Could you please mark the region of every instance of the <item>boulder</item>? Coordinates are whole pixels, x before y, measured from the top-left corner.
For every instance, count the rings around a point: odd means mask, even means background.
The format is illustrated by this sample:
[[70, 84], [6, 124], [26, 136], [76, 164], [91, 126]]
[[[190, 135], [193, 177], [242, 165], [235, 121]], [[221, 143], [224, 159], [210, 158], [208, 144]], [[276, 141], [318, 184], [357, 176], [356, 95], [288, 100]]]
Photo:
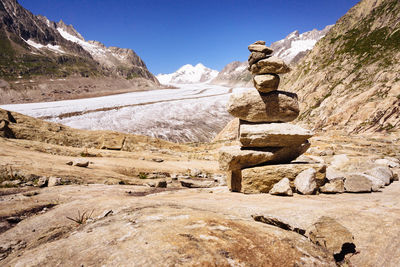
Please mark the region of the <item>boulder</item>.
[[344, 173], [338, 170], [334, 167], [332, 166], [328, 166], [326, 172], [326, 177], [328, 180], [332, 180], [338, 178], [342, 178], [344, 177]]
[[334, 155], [332, 160], [331, 165], [332, 166], [335, 168], [340, 168], [344, 166], [349, 163], [350, 159], [349, 158], [346, 154], [341, 154], [337, 155]]
[[277, 147], [296, 146], [305, 142], [311, 137], [314, 136], [312, 132], [303, 128], [299, 126], [287, 123], [267, 123], [257, 124], [241, 123], [240, 128], [240, 134], [239, 139], [243, 147]]
[[260, 93], [255, 89], [251, 89], [242, 93], [232, 95], [229, 100], [227, 108], [228, 112], [233, 116], [249, 122], [290, 122], [297, 118], [299, 111], [298, 99], [296, 94], [279, 91], [274, 91], [266, 94]]
[[359, 174], [345, 174], [345, 178], [344, 185], [345, 192], [360, 193], [367, 192], [371, 192], [372, 188], [372, 183], [365, 175]]
[[391, 169], [389, 167], [385, 166], [379, 166], [381, 167], [376, 167], [372, 169], [365, 172], [365, 174], [372, 176], [382, 181], [385, 185], [389, 185], [391, 182], [393, 178], [393, 173]]
[[250, 66], [250, 70], [253, 75], [264, 74], [282, 74], [287, 73], [291, 71], [290, 67], [285, 64], [283, 60], [277, 57], [273, 56], [270, 57], [265, 59], [263, 59], [254, 64]]
[[165, 181], [158, 181], [155, 186], [155, 187], [162, 188], [167, 188], [167, 182]]
[[344, 179], [343, 177], [340, 177], [336, 178], [330, 179], [330, 181], [321, 187], [319, 189], [321, 193], [328, 193], [332, 194], [337, 193], [343, 193], [344, 191]]
[[353, 253], [357, 252], [355, 251], [356, 246], [354, 243], [354, 238], [350, 231], [331, 217], [323, 216], [308, 229], [308, 233], [310, 240], [314, 243], [327, 249], [334, 257], [337, 262], [340, 262], [344, 260], [346, 254]]
[[252, 44], [265, 45], [266, 43], [266, 42], [261, 40], [259, 40], [255, 42]]
[[259, 52], [253, 52], [249, 55], [248, 62], [249, 66], [250, 66], [255, 63], [258, 62], [258, 61], [266, 58], [270, 56], [265, 53]]
[[222, 170], [233, 170], [260, 165], [261, 164], [277, 164], [288, 163], [295, 159], [302, 154], [309, 148], [310, 144], [308, 142], [301, 144], [288, 147], [266, 148], [256, 149], [258, 150], [243, 149], [239, 146], [234, 146], [222, 147], [219, 151], [219, 168]]
[[190, 180], [188, 179], [184, 181], [180, 180], [181, 186], [189, 188], [209, 188], [214, 186], [214, 183], [211, 181], [204, 181]]
[[385, 185], [385, 183], [381, 180], [373, 176], [372, 176], [365, 174], [360, 173], [356, 173], [356, 174], [361, 175], [365, 177], [371, 181], [372, 185], [371, 189], [375, 192], [380, 191], [380, 188], [383, 188]]
[[393, 171], [393, 176], [392, 180], [395, 181], [399, 181], [400, 171], [400, 169], [398, 168], [394, 168]]
[[48, 183], [48, 187], [57, 186], [62, 184], [61, 178], [55, 177], [49, 177]]
[[217, 134], [213, 140], [213, 142], [224, 141], [232, 141], [237, 139], [238, 137], [240, 120], [238, 118], [234, 118]]
[[266, 44], [258, 44], [254, 43], [248, 46], [248, 50], [251, 52], [257, 52], [264, 53], [269, 55], [272, 54], [273, 50], [265, 45]]
[[239, 168], [238, 170], [234, 170], [228, 171], [227, 176], [227, 185], [229, 190], [233, 192], [241, 192], [241, 186], [242, 180], [241, 175], [241, 171]]
[[293, 192], [290, 186], [290, 182], [288, 178], [284, 178], [275, 184], [269, 192], [269, 194], [273, 195], [288, 196], [293, 196]]
[[89, 165], [89, 161], [84, 159], [76, 159], [73, 161], [73, 165], [79, 167], [88, 167]]
[[397, 159], [393, 158], [385, 158], [383, 159], [379, 159], [374, 162], [377, 164], [387, 166], [391, 168], [393, 168], [400, 167], [400, 165]]
[[109, 133], [102, 135], [99, 141], [100, 145], [100, 149], [117, 150], [121, 150], [124, 144], [125, 138], [127, 137], [123, 134], [119, 133]]
[[298, 174], [303, 171], [310, 168], [314, 168], [316, 171], [316, 181], [317, 187], [322, 186], [325, 182], [325, 177], [326, 165], [320, 164], [281, 164], [279, 165], [268, 165], [259, 167], [249, 168], [243, 169], [239, 175], [232, 176], [233, 179], [240, 179], [240, 181], [232, 181], [231, 184], [236, 184], [240, 183], [240, 192], [248, 194], [259, 193], [268, 193], [272, 188], [274, 184], [278, 183], [282, 179], [287, 177], [290, 181], [290, 185], [293, 191], [294, 187], [294, 183], [293, 182]]
[[37, 184], [38, 187], [46, 187], [48, 184], [48, 177], [43, 176], [39, 178], [36, 184]]
[[316, 174], [316, 170], [313, 168], [309, 168], [299, 173], [296, 177], [294, 181], [295, 187], [297, 192], [298, 192], [305, 195], [309, 195], [313, 194], [316, 190], [317, 189], [317, 185], [315, 180]]
[[257, 75], [253, 77], [253, 83], [255, 88], [259, 91], [263, 93], [266, 93], [277, 90], [279, 85], [280, 81], [279, 75], [273, 74], [264, 74], [262, 75]]

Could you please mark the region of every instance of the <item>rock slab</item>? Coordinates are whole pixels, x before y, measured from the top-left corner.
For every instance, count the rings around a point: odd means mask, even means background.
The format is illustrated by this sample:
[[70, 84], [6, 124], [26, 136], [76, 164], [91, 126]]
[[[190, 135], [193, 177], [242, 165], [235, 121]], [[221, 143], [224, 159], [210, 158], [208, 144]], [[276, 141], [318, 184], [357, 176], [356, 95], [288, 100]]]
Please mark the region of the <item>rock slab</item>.
[[309, 138], [313, 136], [312, 132], [303, 128], [299, 126], [287, 123], [270, 123], [256, 124], [240, 123], [240, 137], [239, 139], [243, 147], [280, 147], [295, 146], [306, 142]]
[[258, 167], [243, 169], [240, 174], [240, 192], [247, 194], [268, 193], [272, 188], [274, 184], [278, 183], [282, 179], [287, 177], [290, 181], [290, 185], [293, 191], [295, 187], [293, 182], [298, 174], [303, 171], [307, 169], [312, 168], [316, 170], [316, 181], [317, 187], [321, 186], [325, 183], [325, 179], [326, 165], [322, 164], [282, 164], [278, 165], [269, 165]]
[[290, 122], [297, 118], [299, 114], [299, 109], [298, 98], [296, 94], [280, 91], [274, 91], [266, 94], [260, 93], [255, 89], [251, 89], [242, 93], [232, 95], [229, 100], [227, 108], [228, 112], [233, 116], [245, 121], [254, 122]]

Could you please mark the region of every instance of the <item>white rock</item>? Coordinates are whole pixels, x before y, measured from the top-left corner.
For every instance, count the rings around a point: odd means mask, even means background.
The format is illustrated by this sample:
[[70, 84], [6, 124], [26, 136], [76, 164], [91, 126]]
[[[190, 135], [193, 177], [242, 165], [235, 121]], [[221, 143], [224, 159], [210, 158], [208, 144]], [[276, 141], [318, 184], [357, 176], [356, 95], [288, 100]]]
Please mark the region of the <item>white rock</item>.
[[293, 194], [292, 190], [290, 186], [290, 182], [288, 178], [284, 178], [279, 181], [279, 182], [275, 184], [269, 192], [270, 194], [274, 195], [293, 196]]
[[352, 173], [349, 175], [357, 175], [363, 177], [367, 179], [371, 182], [372, 186], [371, 187], [372, 191], [374, 191], [375, 192], [381, 190], [379, 189], [385, 186], [385, 183], [381, 180], [370, 175], [365, 174], [361, 173]]
[[380, 165], [387, 166], [391, 168], [395, 168], [400, 167], [400, 164], [399, 163], [392, 160], [387, 159], [389, 158], [385, 158], [383, 159], [379, 159], [375, 161], [375, 163]]
[[48, 187], [57, 186], [61, 184], [61, 178], [55, 177], [49, 177], [48, 183]]
[[372, 169], [365, 172], [365, 174], [372, 176], [384, 182], [385, 185], [389, 185], [391, 182], [393, 178], [393, 173], [391, 169], [389, 167], [385, 166], [380, 166], [382, 167], [376, 167]]
[[332, 180], [336, 178], [344, 177], [344, 173], [338, 170], [334, 167], [332, 166], [328, 166], [326, 172], [326, 177], [328, 180]]
[[316, 170], [312, 168], [310, 168], [303, 171], [296, 176], [294, 183], [297, 191], [305, 195], [310, 195], [314, 193], [317, 187], [316, 180], [315, 181], [316, 175]]
[[333, 156], [333, 161], [332, 159], [331, 165], [336, 168], [338, 168], [342, 167], [347, 164], [350, 160], [347, 155], [343, 154], [339, 154], [341, 155], [337, 155]]

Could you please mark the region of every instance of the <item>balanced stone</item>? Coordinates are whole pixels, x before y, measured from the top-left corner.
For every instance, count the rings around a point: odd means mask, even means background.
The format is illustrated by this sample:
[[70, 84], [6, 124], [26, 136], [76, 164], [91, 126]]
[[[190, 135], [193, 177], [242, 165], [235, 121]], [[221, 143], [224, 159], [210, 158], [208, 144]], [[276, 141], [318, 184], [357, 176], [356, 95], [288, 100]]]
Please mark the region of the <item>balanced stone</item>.
[[255, 42], [252, 44], [265, 45], [266, 43], [266, 42], [261, 40], [259, 40]]
[[299, 126], [287, 123], [268, 123], [258, 124], [240, 123], [240, 141], [243, 147], [280, 147], [295, 146], [306, 142], [309, 138], [313, 136], [312, 132], [303, 128]]
[[272, 189], [273, 185], [277, 183], [286, 176], [290, 181], [291, 188], [294, 189], [294, 180], [299, 173], [309, 168], [314, 168], [316, 171], [316, 181], [317, 187], [322, 186], [325, 182], [325, 177], [326, 165], [320, 164], [282, 164], [278, 165], [269, 165], [258, 167], [243, 169], [240, 173], [239, 171], [231, 172], [231, 175], [228, 175], [228, 179], [234, 179], [227, 184], [234, 184], [236, 188], [229, 188], [233, 191], [251, 194], [256, 193], [268, 193]]
[[254, 64], [250, 66], [250, 70], [253, 75], [264, 74], [268, 74], [272, 73], [277, 74], [282, 74], [290, 72], [291, 69], [285, 64], [283, 60], [277, 57], [273, 56], [270, 57], [265, 59], [263, 59]]
[[263, 75], [258, 75], [254, 76], [253, 81], [254, 86], [257, 90], [261, 92], [266, 93], [277, 90], [280, 82], [280, 79], [278, 75], [274, 74], [265, 74]]
[[233, 116], [249, 122], [290, 122], [297, 118], [299, 111], [298, 99], [296, 94], [282, 91], [274, 91], [267, 94], [260, 93], [255, 89], [251, 89], [247, 91], [239, 94], [232, 95], [229, 100], [227, 108], [228, 112]]
[[249, 45], [248, 48], [250, 52], [259, 52], [267, 54], [271, 54], [273, 51], [272, 49], [264, 45], [260, 44], [254, 44], [256, 43]]
[[264, 59], [270, 56], [265, 53], [259, 52], [252, 52], [249, 57], [248, 60], [249, 66], [250, 66], [259, 61], [260, 60]]
[[296, 146], [277, 148], [265, 148], [257, 150], [242, 149], [238, 146], [234, 146], [224, 147], [219, 150], [219, 168], [222, 170], [236, 170], [248, 167], [256, 166], [262, 164], [277, 164], [288, 163], [295, 159], [302, 154], [309, 148], [310, 144], [307, 142]]

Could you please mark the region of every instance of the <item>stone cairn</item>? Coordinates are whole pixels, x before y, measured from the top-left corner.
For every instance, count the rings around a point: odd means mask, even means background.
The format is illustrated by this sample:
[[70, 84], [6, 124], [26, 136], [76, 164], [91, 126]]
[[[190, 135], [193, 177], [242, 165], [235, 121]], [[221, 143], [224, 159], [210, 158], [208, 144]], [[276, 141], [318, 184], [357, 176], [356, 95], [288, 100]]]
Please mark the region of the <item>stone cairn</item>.
[[[272, 49], [266, 46], [264, 41], [257, 41], [247, 47], [251, 53], [248, 60], [249, 69], [253, 76], [254, 89], [239, 94], [231, 95], [227, 108], [229, 113], [240, 120], [238, 138], [241, 144], [237, 146], [223, 147], [219, 153], [219, 159], [220, 169], [228, 172], [227, 184], [231, 191], [247, 193], [269, 193], [275, 184], [284, 188], [293, 187], [293, 182], [298, 173], [309, 168], [311, 166], [301, 166], [296, 164], [287, 165], [293, 160], [305, 152], [310, 146], [308, 139], [313, 136], [313, 133], [296, 125], [287, 123], [296, 119], [299, 114], [299, 108], [297, 94], [278, 90], [280, 79], [279, 74], [289, 73], [290, 69], [282, 60], [272, 55]], [[317, 168], [315, 176], [324, 171]], [[261, 170], [257, 166], [268, 166]], [[295, 170], [293, 172], [293, 165], [296, 165]]]

